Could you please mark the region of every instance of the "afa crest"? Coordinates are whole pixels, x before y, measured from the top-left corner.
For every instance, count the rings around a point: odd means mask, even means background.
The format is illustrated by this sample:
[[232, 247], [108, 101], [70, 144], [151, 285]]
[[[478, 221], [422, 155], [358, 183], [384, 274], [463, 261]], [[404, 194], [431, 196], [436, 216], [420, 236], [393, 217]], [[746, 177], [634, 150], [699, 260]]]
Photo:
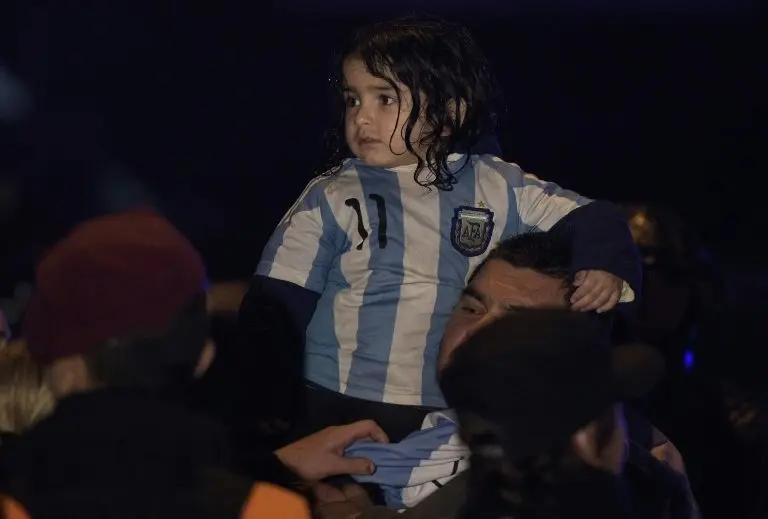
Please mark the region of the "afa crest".
[[465, 206], [459, 206], [455, 211], [454, 217], [452, 218], [451, 241], [455, 249], [465, 256], [470, 257], [479, 256], [485, 252], [491, 240], [494, 227], [494, 214], [490, 209]]

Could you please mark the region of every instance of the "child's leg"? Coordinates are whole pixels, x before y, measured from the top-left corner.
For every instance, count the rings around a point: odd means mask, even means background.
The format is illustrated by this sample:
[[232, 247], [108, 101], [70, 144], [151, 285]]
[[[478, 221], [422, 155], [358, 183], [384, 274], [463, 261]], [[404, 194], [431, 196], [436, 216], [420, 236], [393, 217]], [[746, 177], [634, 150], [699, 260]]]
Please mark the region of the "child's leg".
[[[424, 417], [434, 409], [420, 407], [399, 405], [368, 401], [347, 396], [308, 382], [306, 390], [304, 419], [292, 438], [295, 440], [321, 430], [328, 426], [348, 424], [356, 421], [370, 419], [375, 421], [387, 434], [391, 442], [399, 442], [411, 433], [420, 430]], [[375, 484], [362, 484], [374, 504], [385, 505], [380, 488]], [[355, 480], [348, 476], [339, 476], [326, 479], [326, 483], [340, 487]]]
[[411, 433], [420, 429], [425, 416], [434, 409], [424, 407], [400, 405], [369, 401], [350, 397], [327, 389], [312, 383], [308, 383], [305, 402], [306, 408], [303, 419], [295, 434], [296, 439], [311, 434], [329, 426], [346, 424], [361, 420], [372, 419], [387, 433], [391, 442], [399, 442]]

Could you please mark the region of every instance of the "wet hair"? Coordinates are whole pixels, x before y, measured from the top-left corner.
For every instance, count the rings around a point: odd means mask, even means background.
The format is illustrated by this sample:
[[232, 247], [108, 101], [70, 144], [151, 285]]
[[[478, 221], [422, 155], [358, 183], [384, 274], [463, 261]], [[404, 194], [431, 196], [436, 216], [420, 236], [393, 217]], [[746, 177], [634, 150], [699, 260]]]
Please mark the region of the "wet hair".
[[[462, 438], [471, 450], [471, 468], [469, 472], [469, 507], [480, 508], [487, 513], [494, 513], [501, 517], [509, 516], [518, 519], [527, 519], [545, 516], [565, 503], [558, 503], [556, 489], [562, 481], [571, 477], [586, 466], [569, 444], [556, 445], [538, 455], [519, 460], [513, 460], [507, 457], [502, 446], [504, 442], [504, 425], [491, 422], [471, 413], [462, 413], [458, 416]], [[595, 419], [597, 448], [599, 452], [607, 447], [615, 430], [614, 407], [609, 407]]]
[[187, 389], [194, 381], [194, 372], [201, 356], [209, 334], [209, 321], [206, 306], [206, 294], [202, 293], [195, 296], [167, 329], [160, 332], [148, 332], [139, 330], [113, 338], [94, 348], [83, 357], [90, 376], [98, 386], [132, 388], [151, 390], [171, 390], [175, 392]]
[[[432, 17], [412, 16], [370, 26], [359, 31], [337, 60], [335, 84], [339, 103], [343, 107], [343, 63], [350, 58], [358, 58], [363, 62], [371, 75], [386, 81], [397, 91], [396, 83], [401, 83], [410, 91], [413, 101], [412, 109], [403, 128], [405, 144], [408, 151], [415, 154], [411, 141], [413, 130], [423, 113], [426, 121], [420, 143], [426, 150], [424, 158], [419, 157], [414, 179], [420, 185], [450, 191], [456, 182], [455, 174], [448, 168], [448, 157], [451, 153], [471, 151], [481, 138], [494, 132], [499, 111], [502, 105], [500, 89], [487, 60], [467, 29], [460, 25]], [[344, 120], [343, 116], [331, 138], [332, 156], [330, 167], [326, 174], [337, 174], [349, 152], [344, 136]], [[420, 93], [427, 101], [422, 105]]]

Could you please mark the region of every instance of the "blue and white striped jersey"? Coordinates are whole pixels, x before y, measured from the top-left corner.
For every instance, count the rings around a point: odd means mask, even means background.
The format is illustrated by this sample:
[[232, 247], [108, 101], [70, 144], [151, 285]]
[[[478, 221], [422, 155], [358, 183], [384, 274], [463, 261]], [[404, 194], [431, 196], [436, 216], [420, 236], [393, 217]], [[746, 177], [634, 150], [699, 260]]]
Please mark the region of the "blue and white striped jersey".
[[414, 432], [400, 442], [387, 444], [368, 441], [358, 441], [346, 449], [345, 456], [371, 459], [377, 468], [373, 475], [353, 477], [359, 483], [374, 483], [379, 485], [388, 507], [399, 510], [415, 506], [469, 467], [470, 457], [470, 450], [461, 440], [455, 413], [451, 410], [432, 412], [426, 416], [419, 431]]
[[312, 382], [356, 398], [397, 404], [445, 407], [436, 379], [436, 363], [443, 329], [471, 273], [498, 241], [519, 233], [550, 229], [561, 217], [590, 200], [525, 173], [517, 166], [490, 155], [451, 155], [449, 165], [459, 178], [452, 191], [430, 190], [414, 183], [412, 165], [389, 169], [368, 167], [356, 159], [348, 160], [336, 176], [314, 178], [277, 227], [262, 255], [256, 274], [287, 281], [321, 294], [306, 335], [306, 376]]

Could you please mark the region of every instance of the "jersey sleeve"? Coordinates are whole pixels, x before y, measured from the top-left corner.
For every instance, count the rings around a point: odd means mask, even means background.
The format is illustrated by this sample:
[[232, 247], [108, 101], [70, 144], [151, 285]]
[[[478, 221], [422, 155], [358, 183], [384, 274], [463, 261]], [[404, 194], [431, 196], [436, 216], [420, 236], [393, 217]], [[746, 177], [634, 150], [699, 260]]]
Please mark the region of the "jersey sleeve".
[[511, 181], [515, 183], [514, 189], [518, 214], [523, 227], [529, 230], [548, 231], [562, 218], [575, 209], [590, 203], [591, 200], [572, 191], [564, 189], [554, 183], [541, 180], [534, 175], [520, 171], [519, 175], [513, 175]]
[[334, 260], [341, 252], [339, 244], [340, 231], [326, 196], [325, 189], [330, 179], [321, 177], [314, 180], [307, 186], [302, 195], [281, 221], [269, 240], [256, 270], [256, 274], [292, 283], [317, 293], [322, 293], [328, 273]]
[[641, 276], [639, 258], [624, 218], [612, 204], [600, 201], [595, 201], [563, 188], [554, 183], [541, 180], [534, 175], [525, 173], [516, 165], [495, 159], [492, 166], [503, 174], [509, 188], [509, 211], [516, 211], [520, 223], [512, 231], [523, 232], [550, 231], [556, 226], [567, 230], [572, 239], [573, 266], [576, 272], [583, 270], [604, 270], [620, 277], [623, 281], [620, 302], [632, 302], [635, 298], [635, 292], [639, 287]]

